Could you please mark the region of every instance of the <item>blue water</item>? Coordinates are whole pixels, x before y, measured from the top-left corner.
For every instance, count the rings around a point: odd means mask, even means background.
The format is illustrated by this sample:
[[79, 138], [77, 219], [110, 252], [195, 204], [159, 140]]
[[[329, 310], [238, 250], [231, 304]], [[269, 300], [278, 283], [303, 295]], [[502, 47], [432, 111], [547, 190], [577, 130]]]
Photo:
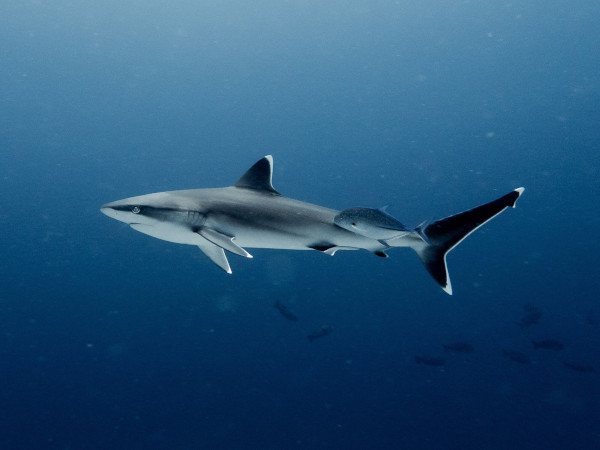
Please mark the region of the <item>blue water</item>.
[[[510, 2], [302, 1], [4, 1], [0, 10], [0, 449], [201, 449], [366, 448], [529, 449], [600, 448], [600, 318], [598, 264], [599, 240], [600, 124], [600, 3], [591, 0]], [[230, 256], [234, 275], [225, 275], [194, 247], [171, 244], [141, 234], [99, 213], [100, 204], [135, 195], [174, 189], [227, 186], [266, 153], [275, 156], [274, 186], [285, 195], [334, 208], [390, 205], [387, 211], [409, 226], [471, 208], [523, 185], [527, 189], [518, 203], [464, 241], [448, 258], [455, 294], [450, 298], [434, 283], [410, 249], [396, 249], [387, 260], [362, 252], [341, 252], [332, 257], [313, 252], [253, 250], [254, 260]], [[564, 350], [534, 350], [531, 339], [558, 339]], [[528, 304], [543, 313], [537, 324], [518, 326]], [[473, 353], [446, 352], [442, 346], [460, 340], [474, 345]], [[297, 323], [284, 319], [273, 306], [277, 299], [299, 316]], [[444, 358], [445, 366], [416, 364], [415, 355]], [[305, 337], [325, 324], [334, 332], [311, 343]], [[524, 365], [508, 358], [502, 350], [523, 352], [532, 362]], [[564, 362], [592, 367], [593, 373], [572, 370]]]

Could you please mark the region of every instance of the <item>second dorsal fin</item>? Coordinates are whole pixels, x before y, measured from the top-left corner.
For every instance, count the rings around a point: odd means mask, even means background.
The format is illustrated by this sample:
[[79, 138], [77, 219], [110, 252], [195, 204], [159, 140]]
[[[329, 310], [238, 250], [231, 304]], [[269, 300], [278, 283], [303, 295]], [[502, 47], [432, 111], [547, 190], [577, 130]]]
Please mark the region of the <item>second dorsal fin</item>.
[[275, 194], [280, 195], [272, 186], [273, 159], [271, 155], [267, 155], [258, 161], [233, 185], [238, 188], [249, 189], [268, 192]]

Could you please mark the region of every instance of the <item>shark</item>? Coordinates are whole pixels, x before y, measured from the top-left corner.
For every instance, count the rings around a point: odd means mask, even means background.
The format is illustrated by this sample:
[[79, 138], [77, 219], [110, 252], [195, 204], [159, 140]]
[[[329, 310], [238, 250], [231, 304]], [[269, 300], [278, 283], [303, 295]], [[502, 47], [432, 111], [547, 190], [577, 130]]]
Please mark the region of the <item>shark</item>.
[[132, 229], [153, 237], [173, 243], [195, 245], [215, 264], [228, 273], [233, 273], [226, 254], [233, 254], [252, 259], [249, 249], [313, 250], [329, 255], [346, 250], [365, 250], [383, 258], [388, 256], [387, 251], [399, 247], [411, 248], [417, 255], [431, 276], [448, 295], [453, 293], [446, 260], [447, 254], [470, 234], [509, 207], [514, 207], [525, 189], [520, 187], [490, 202], [440, 220], [423, 223], [413, 228], [405, 226], [382, 209], [355, 207], [340, 211], [283, 196], [273, 186], [273, 157], [266, 155], [249, 168], [234, 185], [225, 187], [170, 191], [154, 193], [127, 198], [102, 205], [100, 209], [105, 215], [129, 225]]

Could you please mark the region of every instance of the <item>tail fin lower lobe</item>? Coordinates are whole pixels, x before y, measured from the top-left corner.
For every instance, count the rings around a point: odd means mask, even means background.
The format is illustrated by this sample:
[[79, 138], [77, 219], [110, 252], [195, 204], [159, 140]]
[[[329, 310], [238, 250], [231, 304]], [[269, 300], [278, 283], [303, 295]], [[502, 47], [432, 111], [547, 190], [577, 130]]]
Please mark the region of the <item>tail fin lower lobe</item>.
[[448, 294], [452, 295], [452, 289], [446, 263], [446, 254], [476, 229], [502, 212], [508, 207], [515, 207], [516, 201], [524, 191], [524, 188], [518, 188], [513, 191], [491, 202], [479, 206], [467, 211], [428, 224], [422, 229], [417, 230], [420, 234], [424, 234], [426, 245], [416, 249], [418, 255], [430, 274]]

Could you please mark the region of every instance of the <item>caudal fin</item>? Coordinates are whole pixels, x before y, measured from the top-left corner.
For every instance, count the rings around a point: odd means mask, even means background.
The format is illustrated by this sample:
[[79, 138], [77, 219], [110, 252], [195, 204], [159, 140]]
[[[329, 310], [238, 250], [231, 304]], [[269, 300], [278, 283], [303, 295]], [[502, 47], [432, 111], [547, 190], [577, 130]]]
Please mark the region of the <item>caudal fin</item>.
[[476, 229], [509, 207], [515, 207], [516, 202], [525, 189], [521, 187], [493, 201], [464, 212], [433, 222], [417, 231], [427, 238], [422, 240], [427, 244], [414, 249], [430, 274], [448, 294], [452, 295], [452, 289], [446, 263], [446, 254]]

